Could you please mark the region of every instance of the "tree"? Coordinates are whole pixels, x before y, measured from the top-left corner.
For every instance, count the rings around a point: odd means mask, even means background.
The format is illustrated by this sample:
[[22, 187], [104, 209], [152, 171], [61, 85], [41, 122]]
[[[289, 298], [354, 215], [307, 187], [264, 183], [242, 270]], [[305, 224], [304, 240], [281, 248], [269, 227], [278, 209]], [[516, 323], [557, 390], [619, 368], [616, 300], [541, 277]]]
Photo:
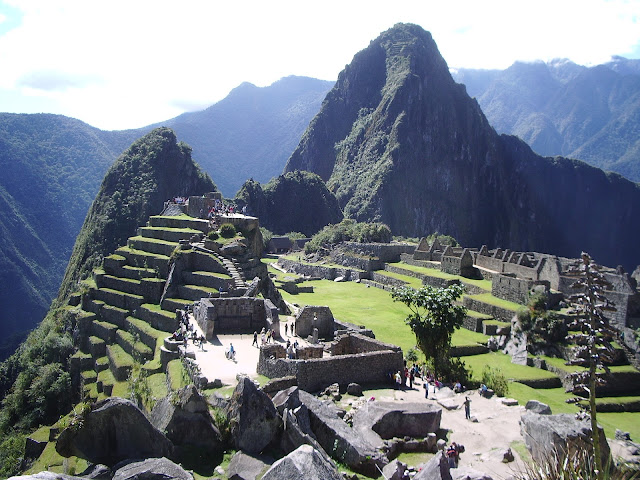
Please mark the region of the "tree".
[[581, 262], [569, 268], [569, 275], [579, 277], [572, 287], [582, 291], [570, 297], [576, 318], [569, 328], [579, 328], [581, 332], [570, 336], [570, 340], [575, 341], [578, 345], [574, 350], [574, 357], [568, 364], [588, 367], [587, 371], [576, 374], [578, 382], [574, 389], [588, 393], [595, 466], [599, 480], [605, 477], [603, 469], [597, 421], [596, 400], [596, 385], [604, 383], [604, 379], [597, 375], [598, 370], [603, 370], [608, 374], [609, 370], [605, 362], [611, 362], [613, 349], [612, 343], [617, 332], [610, 324], [603, 312], [615, 310], [608, 300], [604, 295], [605, 288], [611, 286], [589, 255], [583, 252], [581, 256]]
[[432, 360], [435, 376], [442, 372], [446, 372], [451, 363], [449, 353], [451, 345], [451, 337], [456, 328], [461, 327], [466, 314], [466, 308], [453, 303], [464, 294], [464, 287], [459, 284], [453, 284], [445, 288], [437, 288], [429, 286], [425, 286], [417, 290], [407, 287], [396, 288], [392, 292], [393, 301], [399, 301], [408, 306], [411, 312], [404, 321], [411, 327], [416, 337], [417, 345], [427, 358]]

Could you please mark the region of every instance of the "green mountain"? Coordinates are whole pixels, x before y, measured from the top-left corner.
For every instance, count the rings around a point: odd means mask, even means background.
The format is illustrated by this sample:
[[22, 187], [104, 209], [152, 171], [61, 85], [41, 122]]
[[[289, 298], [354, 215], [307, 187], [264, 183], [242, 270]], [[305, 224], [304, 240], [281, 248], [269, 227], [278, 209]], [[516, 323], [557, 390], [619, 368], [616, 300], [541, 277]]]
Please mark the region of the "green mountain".
[[562, 155], [583, 160], [594, 166], [619, 173], [634, 181], [640, 181], [640, 60], [630, 60], [616, 56], [611, 62], [588, 68], [566, 60], [555, 60], [549, 63], [539, 62], [529, 63], [517, 62], [504, 71], [461, 69], [454, 72], [455, 81], [465, 84], [470, 95], [475, 96], [491, 124], [500, 132], [519, 136], [541, 155]]
[[62, 116], [41, 114], [35, 115], [0, 114], [0, 232], [0, 324], [3, 328], [3, 345], [0, 349], [0, 360], [11, 353], [21, 338], [43, 318], [57, 292], [76, 236], [101, 180], [112, 161], [135, 137], [131, 132], [103, 132], [79, 121]]
[[[163, 202], [170, 197], [187, 191], [196, 195], [216, 190], [215, 186], [208, 175], [203, 173], [192, 160], [190, 147], [181, 142], [177, 144], [175, 135], [169, 128], [158, 128], [133, 143], [110, 168], [92, 205], [76, 242], [60, 293], [60, 298], [78, 288], [77, 281], [88, 273], [107, 252], [112, 253], [118, 245], [123, 245], [126, 238], [134, 234], [138, 226], [145, 224], [149, 216], [162, 210]], [[67, 306], [58, 306], [54, 304], [44, 319], [12, 356], [0, 364], [0, 397], [2, 401], [0, 412], [0, 436], [4, 438], [15, 428], [19, 431], [32, 428], [41, 423], [53, 422], [62, 414], [69, 411], [77, 393], [72, 387], [70, 356], [74, 351], [72, 336], [77, 330], [77, 318]]]
[[294, 231], [303, 233], [308, 236], [313, 235], [326, 225], [340, 222], [343, 216], [335, 196], [329, 191], [321, 178], [314, 173], [295, 171], [274, 178], [263, 187], [260, 183], [251, 179], [246, 181], [236, 196], [238, 204], [247, 206], [249, 214], [257, 216], [260, 220], [261, 225], [277, 234], [283, 234]]
[[267, 87], [260, 88], [246, 82], [237, 87], [224, 99], [203, 111], [186, 113], [161, 124], [172, 128], [180, 138], [191, 145], [202, 168], [208, 172], [215, 172], [216, 183], [225, 196], [232, 197], [246, 179], [251, 178], [264, 183], [280, 173], [287, 159], [298, 143], [309, 122], [318, 111], [325, 96], [334, 83], [305, 77], [288, 76]]
[[126, 243], [126, 239], [134, 234], [137, 227], [144, 224], [150, 215], [161, 212], [165, 201], [176, 196], [198, 195], [217, 190], [208, 174], [202, 172], [191, 158], [191, 147], [182, 142], [177, 143], [176, 136], [171, 129], [164, 127], [155, 129], [135, 142], [119, 157], [106, 174], [99, 191], [91, 206], [75, 244], [59, 293], [60, 300], [76, 289], [78, 280], [86, 276], [101, 263], [103, 257]]
[[420, 236], [436, 231], [452, 235], [464, 245], [498, 247], [546, 252], [575, 258], [583, 249], [609, 265], [623, 264], [630, 272], [640, 261], [640, 253], [636, 245], [640, 227], [636, 220], [640, 214], [640, 187], [616, 174], [608, 174], [577, 160], [540, 157], [518, 138], [497, 134], [487, 120], [478, 103], [467, 95], [465, 87], [454, 81], [430, 34], [417, 25], [399, 24], [379, 36], [344, 69], [286, 165], [285, 171], [306, 170], [319, 174], [335, 194], [346, 216], [359, 221], [380, 221], [389, 225], [395, 235]]

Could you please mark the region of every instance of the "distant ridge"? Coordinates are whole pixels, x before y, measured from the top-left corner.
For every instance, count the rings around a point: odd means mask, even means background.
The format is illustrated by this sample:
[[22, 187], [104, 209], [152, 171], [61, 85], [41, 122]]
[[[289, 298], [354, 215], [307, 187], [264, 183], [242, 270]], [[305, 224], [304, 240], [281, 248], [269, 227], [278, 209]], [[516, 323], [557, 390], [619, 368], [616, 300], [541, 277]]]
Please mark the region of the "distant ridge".
[[640, 181], [640, 81], [640, 60], [615, 57], [610, 62], [592, 67], [584, 67], [565, 59], [557, 59], [546, 63], [541, 61], [530, 63], [517, 62], [505, 70], [489, 70], [459, 69], [454, 72], [455, 81], [465, 84], [470, 95], [476, 97], [491, 124], [500, 132], [516, 135], [526, 141], [538, 153], [544, 155], [562, 155], [581, 159], [594, 166], [619, 173], [634, 181]]
[[398, 24], [378, 37], [344, 69], [286, 165], [285, 171], [308, 170], [319, 174], [336, 195], [345, 215], [360, 221], [371, 220], [386, 222], [395, 234], [419, 236], [438, 231], [452, 235], [465, 245], [533, 250], [575, 257], [583, 250], [589, 251], [599, 262], [612, 265], [623, 264], [630, 272], [640, 261], [640, 251], [636, 245], [640, 227], [640, 187], [618, 175], [605, 173], [580, 161], [537, 156], [524, 142], [514, 137], [499, 136], [490, 125], [477, 102], [468, 96], [464, 86], [455, 83], [430, 34], [417, 25]]

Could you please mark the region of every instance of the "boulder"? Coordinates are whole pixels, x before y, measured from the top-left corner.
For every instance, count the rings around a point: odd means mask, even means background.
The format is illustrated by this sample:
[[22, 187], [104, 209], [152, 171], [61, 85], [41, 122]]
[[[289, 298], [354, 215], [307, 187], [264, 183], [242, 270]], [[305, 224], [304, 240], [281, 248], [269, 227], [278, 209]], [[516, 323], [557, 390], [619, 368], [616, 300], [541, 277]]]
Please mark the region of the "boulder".
[[439, 451], [430, 461], [420, 466], [419, 471], [413, 478], [413, 480], [452, 480], [448, 459], [443, 451]]
[[526, 410], [535, 413], [543, 415], [551, 415], [552, 413], [551, 408], [547, 405], [539, 401], [535, 400], [530, 400], [526, 403], [525, 408]]
[[[592, 434], [590, 420], [586, 419], [581, 420], [570, 414], [542, 415], [527, 411], [521, 418], [520, 423], [522, 435], [534, 461], [540, 464], [555, 458], [557, 462], [562, 462], [567, 453], [571, 454], [576, 451], [591, 448], [591, 438]], [[610, 449], [603, 429], [599, 427], [599, 433], [602, 465], [611, 465]]]
[[354, 396], [361, 396], [363, 395], [362, 386], [357, 383], [349, 383], [346, 390], [347, 394]]
[[442, 388], [435, 390], [435, 395], [436, 399], [440, 400], [455, 397], [455, 392], [451, 389], [448, 387], [440, 387]]
[[11, 477], [7, 480], [83, 480], [83, 477], [66, 475], [57, 473], [50, 471], [43, 471], [38, 473], [30, 475], [17, 476]]
[[384, 467], [383, 472], [383, 478], [390, 480], [403, 480], [405, 473], [407, 470], [407, 464], [397, 460], [394, 460]]
[[301, 405], [298, 393], [298, 386], [293, 386], [285, 390], [279, 392], [273, 396], [272, 400], [279, 414], [282, 414], [285, 408], [294, 409]]
[[291, 453], [274, 463], [268, 471], [263, 475], [262, 480], [279, 480], [283, 479], [292, 480], [342, 480], [342, 476], [334, 466], [326, 461], [320, 453], [309, 445], [302, 445]]
[[460, 400], [454, 397], [450, 398], [444, 398], [442, 399], [438, 398], [437, 401], [438, 404], [447, 410], [451, 411], [452, 410], [456, 410], [460, 408], [461, 404]]
[[631, 441], [630, 433], [629, 432], [625, 432], [619, 429], [615, 429], [615, 437], [613, 437], [617, 440], [627, 441]]
[[58, 437], [56, 444], [56, 451], [64, 457], [75, 456], [85, 459], [92, 463], [101, 464], [112, 466], [121, 461], [131, 459], [170, 456], [173, 450], [173, 445], [164, 435], [151, 424], [147, 418], [131, 401], [116, 397], [110, 397], [95, 404], [91, 410], [84, 414], [82, 421], [63, 430]]
[[227, 471], [227, 475], [230, 480], [254, 480], [267, 470], [274, 461], [272, 458], [264, 456], [252, 456], [239, 450], [232, 458]]
[[372, 401], [364, 404], [353, 416], [353, 425], [355, 430], [371, 429], [383, 439], [389, 439], [395, 437], [427, 437], [429, 433], [435, 433], [440, 427], [442, 408], [430, 403], [407, 403]]
[[331, 457], [345, 464], [355, 471], [370, 476], [375, 476], [379, 475], [378, 468], [382, 469], [389, 461], [379, 453], [374, 446], [364, 439], [342, 419], [340, 415], [341, 411], [330, 401], [322, 401], [307, 392], [299, 391], [300, 400], [308, 408], [311, 428], [318, 442]]
[[302, 405], [293, 411], [285, 409], [283, 413], [283, 432], [281, 436], [281, 449], [288, 454], [303, 445], [310, 445], [320, 453], [324, 457], [327, 462], [332, 463], [330, 458], [319, 443], [318, 443], [310, 429], [308, 411], [304, 405]]
[[210, 451], [217, 450], [220, 446], [220, 435], [214, 424], [205, 398], [200, 395], [194, 385], [189, 385], [160, 400], [151, 412], [150, 420], [155, 427], [166, 434], [167, 438], [176, 446], [187, 447], [198, 447]]
[[105, 465], [97, 464], [90, 464], [82, 473], [78, 474], [85, 479], [102, 480], [111, 480], [113, 476], [113, 472], [110, 468]]
[[258, 389], [254, 383], [247, 376], [242, 376], [239, 381], [233, 393], [227, 413], [231, 426], [231, 435], [236, 448], [249, 453], [258, 454], [275, 439], [280, 430], [282, 422], [273, 403], [266, 393]]
[[160, 480], [164, 479], [181, 480], [193, 480], [193, 475], [184, 470], [182, 467], [164, 457], [162, 458], [153, 458], [116, 465], [113, 480]]
[[469, 467], [463, 466], [464, 467], [459, 467], [453, 470], [450, 470], [453, 480], [493, 480], [493, 478], [485, 473], [475, 470]]
[[502, 404], [506, 406], [516, 406], [519, 404], [517, 400], [512, 398], [503, 398], [501, 401]]

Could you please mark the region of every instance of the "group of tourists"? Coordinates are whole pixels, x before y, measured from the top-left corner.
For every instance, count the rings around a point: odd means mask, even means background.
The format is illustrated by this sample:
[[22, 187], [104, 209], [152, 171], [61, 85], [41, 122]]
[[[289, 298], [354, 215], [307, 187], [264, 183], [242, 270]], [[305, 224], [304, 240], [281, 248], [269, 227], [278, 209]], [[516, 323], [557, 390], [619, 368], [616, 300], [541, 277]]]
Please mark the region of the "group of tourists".
[[[275, 337], [275, 332], [271, 329], [266, 329], [263, 327], [260, 333], [261, 346], [272, 342]], [[254, 330], [252, 346], [258, 347], [258, 332]]]
[[298, 342], [296, 339], [292, 345], [291, 341], [287, 338], [286, 349], [287, 358], [292, 359], [296, 359], [297, 357], [297, 352], [299, 347]]
[[198, 334], [195, 330], [193, 323], [191, 323], [189, 317], [190, 308], [188, 305], [185, 310], [176, 309], [176, 316], [179, 320], [179, 324], [177, 328], [172, 334], [171, 339], [175, 341], [182, 341], [186, 351], [188, 339], [191, 339], [195, 345], [199, 345], [201, 350], [204, 350], [204, 345], [206, 341], [204, 334]]

